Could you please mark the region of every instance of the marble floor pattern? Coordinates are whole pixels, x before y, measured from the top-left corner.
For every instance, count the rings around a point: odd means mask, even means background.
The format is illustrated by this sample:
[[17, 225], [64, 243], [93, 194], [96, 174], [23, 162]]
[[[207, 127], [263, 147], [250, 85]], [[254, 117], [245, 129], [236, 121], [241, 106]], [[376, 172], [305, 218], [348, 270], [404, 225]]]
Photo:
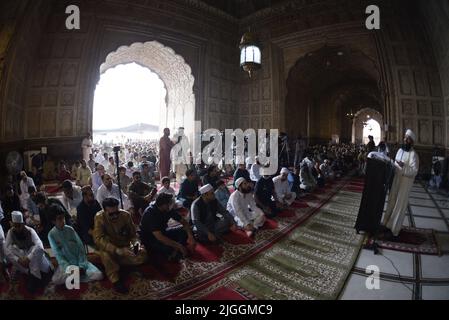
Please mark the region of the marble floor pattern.
[[[449, 300], [449, 249], [444, 247], [442, 257], [417, 254], [381, 249], [381, 255], [374, 255], [373, 251], [362, 249], [355, 265], [341, 293], [339, 298], [345, 300]], [[449, 209], [448, 211], [449, 197], [427, 189], [421, 183], [415, 183], [411, 192], [407, 214], [404, 225], [423, 228], [431, 228], [437, 231], [440, 237], [449, 237]], [[366, 284], [369, 274], [366, 273], [366, 266], [375, 265], [380, 269], [380, 278], [379, 289], [367, 289]]]

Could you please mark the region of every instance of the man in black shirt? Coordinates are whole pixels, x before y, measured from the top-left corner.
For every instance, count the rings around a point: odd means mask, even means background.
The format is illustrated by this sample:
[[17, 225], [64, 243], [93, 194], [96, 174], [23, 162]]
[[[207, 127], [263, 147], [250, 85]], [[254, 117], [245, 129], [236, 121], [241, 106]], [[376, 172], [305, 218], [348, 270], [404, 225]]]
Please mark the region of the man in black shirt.
[[15, 191], [12, 185], [7, 185], [5, 188], [5, 195], [1, 201], [1, 205], [3, 209], [3, 213], [4, 217], [1, 221], [1, 225], [5, 233], [7, 233], [11, 226], [11, 213], [14, 211], [22, 211], [22, 209], [19, 197]]
[[182, 201], [183, 203], [183, 207], [187, 208], [189, 211], [193, 201], [199, 196], [198, 184], [197, 181], [195, 171], [192, 169], [190, 169], [186, 171], [186, 179], [181, 183], [179, 193], [177, 197], [177, 199]]
[[93, 235], [94, 223], [95, 215], [100, 211], [102, 211], [102, 207], [95, 198], [92, 190], [91, 186], [85, 186], [81, 189], [83, 199], [81, 203], [77, 206], [77, 221], [79, 232], [81, 238], [84, 243], [90, 245], [94, 246]]
[[141, 173], [137, 171], [133, 173], [133, 182], [129, 185], [128, 190], [128, 194], [133, 206], [134, 210], [141, 215], [148, 205], [152, 200], [157, 191], [157, 189], [141, 181]]
[[[149, 252], [153, 250], [164, 255], [171, 261], [177, 261], [188, 256], [189, 250], [193, 252], [196, 244], [190, 225], [173, 209], [174, 201], [172, 194], [162, 193], [157, 196], [155, 203], [149, 206], [145, 211], [140, 224], [140, 237], [142, 242]], [[175, 220], [182, 224], [182, 227], [167, 228], [169, 219]]]
[[66, 220], [66, 225], [73, 226], [73, 222], [72, 218], [68, 212], [65, 208], [61, 201], [55, 198], [47, 198], [44, 192], [38, 192], [33, 200], [39, 208], [40, 223], [37, 229], [37, 232], [41, 240], [45, 246], [49, 246], [48, 236], [48, 232], [53, 228], [52, 217], [57, 212], [64, 212]]
[[217, 183], [219, 179], [217, 167], [213, 165], [211, 165], [207, 170], [207, 174], [202, 177], [202, 182], [204, 186], [208, 184], [210, 184], [213, 188], [215, 191], [217, 188]]
[[255, 195], [254, 195], [257, 206], [262, 209], [267, 217], [270, 218], [275, 217], [280, 210], [281, 204], [277, 199], [274, 184], [271, 176], [265, 174], [257, 181], [255, 188]]

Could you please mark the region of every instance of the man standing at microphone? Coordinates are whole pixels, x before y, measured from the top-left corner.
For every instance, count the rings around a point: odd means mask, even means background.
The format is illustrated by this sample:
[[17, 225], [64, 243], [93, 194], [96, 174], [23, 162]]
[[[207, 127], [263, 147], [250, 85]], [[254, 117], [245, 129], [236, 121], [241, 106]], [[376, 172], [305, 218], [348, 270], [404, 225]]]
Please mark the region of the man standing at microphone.
[[382, 221], [382, 224], [391, 231], [389, 238], [395, 239], [399, 235], [403, 222], [405, 216], [410, 192], [419, 168], [419, 158], [417, 152], [413, 149], [413, 145], [416, 140], [416, 135], [409, 129], [405, 132], [404, 143], [398, 151], [395, 158], [395, 174], [392, 187], [390, 191], [388, 205]]

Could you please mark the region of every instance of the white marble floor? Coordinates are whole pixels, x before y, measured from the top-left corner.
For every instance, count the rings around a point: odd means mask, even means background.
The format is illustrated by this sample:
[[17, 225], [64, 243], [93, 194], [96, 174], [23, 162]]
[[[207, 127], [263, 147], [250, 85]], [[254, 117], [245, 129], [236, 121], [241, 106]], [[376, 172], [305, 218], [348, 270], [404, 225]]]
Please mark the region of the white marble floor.
[[[400, 252], [391, 250], [381, 249], [381, 255], [375, 255], [372, 251], [363, 248], [339, 298], [349, 300], [449, 300], [449, 251], [444, 251], [441, 257], [435, 256]], [[449, 235], [449, 197], [424, 188], [421, 184], [416, 183], [413, 187], [409, 202], [408, 213], [404, 225], [433, 229], [439, 233]], [[378, 289], [367, 289], [367, 284], [373, 283], [366, 272], [366, 266], [378, 266], [380, 273], [380, 279]]]

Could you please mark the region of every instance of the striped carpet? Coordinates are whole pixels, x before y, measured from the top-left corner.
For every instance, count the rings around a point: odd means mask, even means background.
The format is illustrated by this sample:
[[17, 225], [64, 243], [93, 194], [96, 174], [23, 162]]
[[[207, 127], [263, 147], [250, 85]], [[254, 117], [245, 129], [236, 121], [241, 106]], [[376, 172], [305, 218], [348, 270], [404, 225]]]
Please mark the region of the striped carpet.
[[[307, 222], [296, 229], [285, 238], [247, 264], [219, 282], [189, 298], [206, 299], [222, 299], [228, 297], [236, 299], [336, 299], [341, 291], [361, 249], [363, 237], [356, 234], [353, 228], [355, 223], [362, 194], [358, 192], [353, 192], [342, 189]], [[234, 291], [234, 295], [229, 294]]]

